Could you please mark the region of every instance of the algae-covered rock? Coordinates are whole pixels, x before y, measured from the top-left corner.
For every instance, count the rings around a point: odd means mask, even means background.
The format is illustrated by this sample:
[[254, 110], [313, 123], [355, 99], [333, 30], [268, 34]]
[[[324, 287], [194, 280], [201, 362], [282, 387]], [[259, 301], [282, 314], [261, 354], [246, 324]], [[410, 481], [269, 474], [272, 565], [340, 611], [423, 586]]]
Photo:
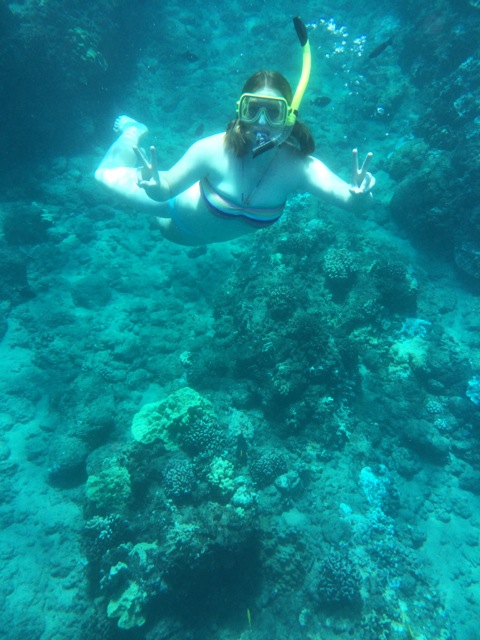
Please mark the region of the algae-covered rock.
[[197, 421], [207, 421], [216, 422], [216, 417], [212, 404], [193, 389], [186, 387], [171, 394], [164, 400], [144, 405], [134, 417], [132, 424], [132, 434], [135, 440], [144, 444], [149, 444], [160, 440], [168, 450], [174, 450], [178, 448], [177, 440], [178, 436], [186, 431]]
[[97, 512], [104, 514], [121, 511], [124, 509], [131, 495], [131, 484], [130, 475], [127, 469], [121, 466], [114, 465], [103, 470], [97, 475], [92, 475], [88, 477], [86, 488], [86, 492], [87, 498]]
[[149, 565], [152, 561], [152, 557], [160, 551], [160, 549], [157, 543], [140, 542], [135, 544], [129, 554], [129, 558], [135, 558], [139, 566], [143, 569], [147, 569]]
[[142, 611], [147, 598], [147, 593], [135, 582], [131, 581], [125, 591], [117, 598], [112, 598], [109, 603], [107, 609], [107, 614], [109, 618], [118, 618], [117, 624], [119, 628], [126, 629], [142, 626], [146, 621]]
[[107, 282], [95, 275], [91, 274], [86, 276], [78, 281], [72, 288], [71, 294], [74, 304], [78, 307], [89, 309], [98, 309], [107, 305], [111, 298], [112, 292], [110, 287]]
[[84, 482], [85, 478], [85, 465], [88, 454], [88, 448], [85, 442], [74, 435], [62, 434], [53, 439], [49, 446], [49, 473], [48, 478], [50, 483], [56, 486], [67, 487], [71, 487]]

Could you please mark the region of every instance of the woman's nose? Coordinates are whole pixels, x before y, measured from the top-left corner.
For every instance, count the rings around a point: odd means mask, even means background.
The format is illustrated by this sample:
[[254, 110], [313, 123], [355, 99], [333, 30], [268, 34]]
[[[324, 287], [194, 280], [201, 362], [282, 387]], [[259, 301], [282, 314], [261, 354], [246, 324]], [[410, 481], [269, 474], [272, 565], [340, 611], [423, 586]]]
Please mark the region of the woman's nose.
[[259, 117], [258, 122], [261, 124], [266, 124], [266, 120], [264, 111], [262, 110]]

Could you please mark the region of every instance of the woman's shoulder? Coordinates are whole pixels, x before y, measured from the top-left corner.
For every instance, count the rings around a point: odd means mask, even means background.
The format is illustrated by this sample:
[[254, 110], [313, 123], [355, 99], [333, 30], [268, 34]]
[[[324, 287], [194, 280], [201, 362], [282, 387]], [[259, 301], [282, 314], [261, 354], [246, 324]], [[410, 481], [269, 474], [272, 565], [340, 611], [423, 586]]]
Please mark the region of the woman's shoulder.
[[280, 163], [291, 169], [295, 168], [298, 171], [304, 171], [312, 157], [304, 155], [295, 145], [287, 144], [283, 144], [280, 148], [280, 153], [279, 155]]
[[224, 147], [225, 133], [218, 133], [198, 140], [195, 144], [199, 146], [208, 150], [217, 150]]
[[214, 157], [219, 156], [224, 149], [224, 133], [220, 133], [197, 140], [196, 142], [192, 144], [188, 152], [188, 157], [195, 157], [200, 161], [206, 162]]

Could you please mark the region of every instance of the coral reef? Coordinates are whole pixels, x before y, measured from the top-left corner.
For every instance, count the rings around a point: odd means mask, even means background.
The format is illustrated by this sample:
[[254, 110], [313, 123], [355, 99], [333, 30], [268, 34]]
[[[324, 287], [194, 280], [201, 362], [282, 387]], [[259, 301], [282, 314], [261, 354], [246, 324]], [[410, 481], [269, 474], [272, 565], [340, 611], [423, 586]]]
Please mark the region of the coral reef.
[[171, 462], [164, 471], [164, 478], [165, 490], [167, 497], [171, 498], [174, 502], [180, 502], [191, 497], [194, 488], [195, 478], [193, 467], [189, 461], [185, 460], [177, 460]]
[[347, 250], [332, 248], [328, 249], [324, 257], [324, 268], [328, 285], [333, 291], [338, 292], [344, 291], [350, 287], [357, 271], [353, 256]]
[[144, 624], [146, 620], [142, 612], [144, 607], [147, 595], [136, 582], [130, 582], [126, 590], [122, 592], [118, 598], [113, 598], [109, 601], [107, 609], [107, 614], [109, 618], [118, 618], [118, 627], [122, 629], [130, 629]]
[[131, 496], [131, 481], [129, 471], [124, 467], [114, 464], [104, 469], [97, 475], [90, 475], [87, 480], [86, 489], [86, 497], [91, 506], [92, 510], [98, 514], [107, 515], [124, 511], [125, 508]]
[[321, 563], [318, 569], [318, 584], [317, 595], [320, 605], [327, 608], [358, 607], [361, 602], [361, 597], [360, 593], [361, 585], [361, 578], [359, 573], [346, 558], [342, 557], [338, 552], [331, 552]]
[[278, 451], [272, 450], [264, 453], [257, 459], [253, 461], [250, 465], [252, 476], [259, 487], [264, 487], [270, 484], [279, 476], [287, 472], [287, 464], [285, 456]]
[[204, 420], [215, 423], [216, 419], [211, 403], [205, 399], [197, 392], [192, 389], [186, 387], [174, 393], [164, 400], [146, 405], [134, 416], [132, 424], [132, 434], [135, 440], [144, 444], [150, 444], [160, 439], [167, 450], [175, 450], [178, 446], [178, 441], [181, 435], [189, 431], [195, 422]]

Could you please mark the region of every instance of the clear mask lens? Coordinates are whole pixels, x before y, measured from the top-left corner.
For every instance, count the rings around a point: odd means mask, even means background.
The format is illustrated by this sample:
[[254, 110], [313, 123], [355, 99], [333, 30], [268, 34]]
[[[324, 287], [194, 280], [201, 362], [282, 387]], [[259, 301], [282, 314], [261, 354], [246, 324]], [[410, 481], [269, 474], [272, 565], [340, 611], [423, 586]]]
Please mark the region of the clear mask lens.
[[282, 98], [271, 97], [252, 94], [243, 94], [238, 104], [237, 114], [240, 119], [247, 123], [254, 123], [260, 120], [262, 116], [269, 125], [275, 127], [279, 127], [284, 126], [286, 122], [288, 106], [286, 101]]

